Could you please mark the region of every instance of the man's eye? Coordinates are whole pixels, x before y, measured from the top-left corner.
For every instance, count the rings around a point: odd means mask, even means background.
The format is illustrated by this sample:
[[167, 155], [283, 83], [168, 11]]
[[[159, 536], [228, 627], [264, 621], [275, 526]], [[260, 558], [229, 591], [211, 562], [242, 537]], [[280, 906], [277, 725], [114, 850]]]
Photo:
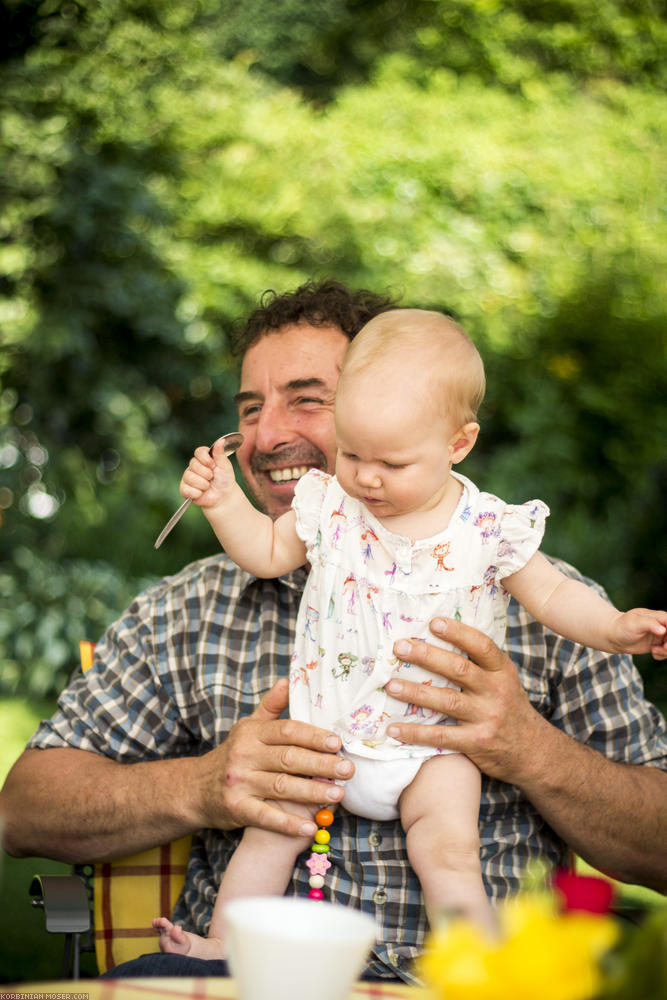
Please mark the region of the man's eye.
[[261, 406], [258, 404], [253, 404], [242, 407], [239, 412], [239, 416], [241, 420], [247, 420], [253, 417], [258, 415], [261, 410]]
[[300, 397], [295, 400], [296, 405], [322, 405], [324, 401], [320, 398], [312, 397]]

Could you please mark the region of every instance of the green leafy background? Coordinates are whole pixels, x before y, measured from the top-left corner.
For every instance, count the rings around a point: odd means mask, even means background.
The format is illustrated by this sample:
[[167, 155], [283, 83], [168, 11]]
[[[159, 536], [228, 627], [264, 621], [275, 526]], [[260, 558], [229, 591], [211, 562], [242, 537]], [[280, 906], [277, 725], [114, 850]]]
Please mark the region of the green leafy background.
[[[231, 397], [237, 380], [229, 334], [265, 288], [288, 289], [311, 277], [333, 275], [354, 285], [400, 292], [405, 303], [451, 311], [464, 324], [483, 350], [490, 380], [479, 443], [463, 470], [510, 501], [542, 496], [553, 510], [544, 547], [601, 581], [619, 606], [664, 606], [667, 557], [665, 301], [665, 23], [659, 2], [494, 0], [309, 0], [143, 0], [9, 0], [0, 26], [1, 190], [0, 252], [0, 593], [0, 691], [51, 699], [76, 664], [77, 640], [97, 637], [142, 584], [216, 549], [202, 518], [191, 512], [158, 553], [152, 541], [178, 502], [178, 479], [192, 447], [236, 426]], [[665, 676], [646, 658], [640, 664], [651, 697], [667, 704]]]
[[[356, 286], [401, 293], [405, 303], [447, 310], [463, 322], [483, 350], [490, 380], [480, 442], [463, 468], [484, 487], [518, 502], [539, 495], [552, 507], [545, 546], [602, 582], [619, 606], [665, 606], [667, 442], [665, 336], [665, 76], [666, 20], [659, 0], [166, 0], [5, 0], [0, 15], [0, 681], [0, 780], [76, 664], [79, 637], [97, 638], [141, 586], [217, 548], [202, 517], [191, 511], [158, 553], [152, 541], [177, 504], [179, 475], [193, 448], [236, 426], [231, 400], [237, 376], [229, 345], [235, 323], [266, 288], [289, 289], [308, 278], [333, 275]], [[58, 976], [60, 946], [28, 904], [27, 889], [32, 873], [65, 870], [54, 862], [5, 858], [0, 881], [0, 983]], [[667, 707], [666, 673], [645, 657], [640, 662], [648, 694]]]

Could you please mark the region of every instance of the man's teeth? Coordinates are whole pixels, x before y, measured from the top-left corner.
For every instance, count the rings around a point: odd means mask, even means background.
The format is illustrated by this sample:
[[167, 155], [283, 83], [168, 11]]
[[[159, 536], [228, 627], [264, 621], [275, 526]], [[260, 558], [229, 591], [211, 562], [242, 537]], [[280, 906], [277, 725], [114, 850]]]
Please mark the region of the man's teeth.
[[303, 466], [299, 467], [269, 470], [269, 476], [272, 482], [281, 483], [300, 479], [308, 470], [308, 466]]

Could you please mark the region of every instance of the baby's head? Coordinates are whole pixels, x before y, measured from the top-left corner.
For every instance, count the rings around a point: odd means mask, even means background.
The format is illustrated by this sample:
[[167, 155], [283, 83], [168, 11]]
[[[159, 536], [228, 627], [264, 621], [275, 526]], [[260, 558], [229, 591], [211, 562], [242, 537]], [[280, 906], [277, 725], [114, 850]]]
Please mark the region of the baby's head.
[[336, 393], [341, 397], [348, 393], [360, 394], [375, 398], [379, 388], [391, 406], [399, 400], [411, 400], [410, 413], [417, 420], [444, 420], [449, 427], [459, 428], [475, 420], [485, 392], [485, 379], [483, 362], [476, 348], [466, 333], [450, 318], [434, 311], [415, 309], [394, 309], [380, 314], [366, 324], [352, 342], [346, 354]]
[[480, 357], [470, 339], [452, 320], [440, 314], [422, 310], [400, 309], [379, 314], [362, 329], [347, 350], [336, 393], [335, 412], [337, 447], [336, 473], [341, 487], [381, 519], [390, 519], [393, 525], [400, 523], [400, 531], [433, 533], [454, 497], [452, 467], [463, 459], [474, 446], [480, 426], [474, 420], [484, 392], [484, 371]]

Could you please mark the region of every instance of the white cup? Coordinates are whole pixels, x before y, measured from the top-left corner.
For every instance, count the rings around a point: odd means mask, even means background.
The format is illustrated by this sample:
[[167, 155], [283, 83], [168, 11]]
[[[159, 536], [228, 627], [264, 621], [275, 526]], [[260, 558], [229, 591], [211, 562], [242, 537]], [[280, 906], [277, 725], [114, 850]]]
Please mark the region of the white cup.
[[345, 1000], [363, 968], [365, 960], [376, 937], [375, 923], [372, 917], [352, 908], [303, 898], [256, 897], [233, 900], [225, 908], [225, 915], [229, 965], [242, 1000]]

